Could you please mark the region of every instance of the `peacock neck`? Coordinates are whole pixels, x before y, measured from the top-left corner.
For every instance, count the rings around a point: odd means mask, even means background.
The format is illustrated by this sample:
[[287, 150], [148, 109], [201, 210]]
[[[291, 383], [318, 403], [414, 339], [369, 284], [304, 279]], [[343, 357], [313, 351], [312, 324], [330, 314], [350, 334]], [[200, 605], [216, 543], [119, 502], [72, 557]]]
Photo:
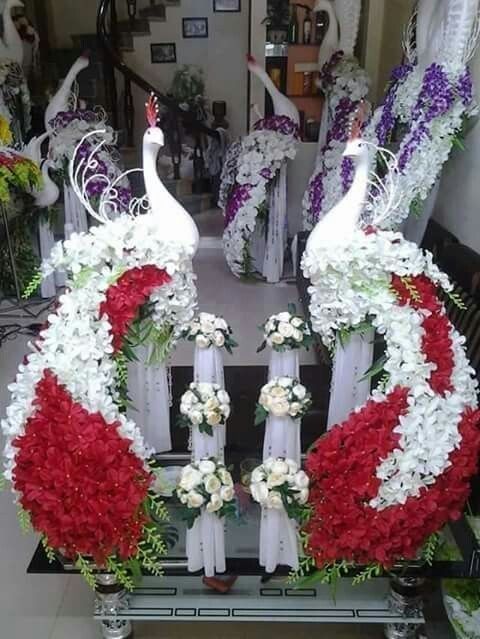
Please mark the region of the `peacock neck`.
[[324, 40], [324, 47], [333, 50], [334, 52], [338, 50], [340, 45], [339, 42], [339, 27], [338, 22], [335, 11], [329, 2], [325, 7], [325, 11], [327, 12], [329, 21], [329, 25]]
[[12, 17], [10, 2], [7, 2], [3, 12], [4, 34], [3, 38], [5, 44], [8, 49], [9, 55], [17, 62], [21, 64], [23, 56], [23, 44]]
[[356, 167], [353, 182], [343, 201], [344, 208], [349, 211], [349, 214], [356, 222], [359, 218], [364, 207], [368, 186], [369, 168], [369, 157], [368, 150], [365, 150], [359, 157]]

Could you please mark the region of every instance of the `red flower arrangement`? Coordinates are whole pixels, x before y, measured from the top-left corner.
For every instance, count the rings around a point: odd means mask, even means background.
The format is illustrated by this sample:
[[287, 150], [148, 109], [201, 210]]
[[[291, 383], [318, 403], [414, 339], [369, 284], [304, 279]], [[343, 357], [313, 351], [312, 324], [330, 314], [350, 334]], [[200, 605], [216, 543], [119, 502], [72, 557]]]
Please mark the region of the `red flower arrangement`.
[[[408, 409], [410, 389], [397, 387], [381, 402], [370, 401], [358, 412], [352, 413], [346, 421], [336, 426], [316, 442], [307, 458], [307, 469], [311, 482], [309, 503], [312, 507], [312, 515], [305, 528], [308, 538], [306, 551], [320, 568], [337, 561], [345, 560], [361, 564], [379, 563], [388, 567], [398, 560], [414, 558], [428, 537], [439, 530], [449, 521], [460, 517], [470, 489], [469, 480], [477, 471], [480, 443], [479, 431], [480, 411], [466, 409], [458, 426], [462, 444], [449, 455], [450, 465], [436, 480], [432, 486], [421, 488], [419, 496], [406, 498], [405, 503], [378, 510], [368, 505], [377, 495], [381, 480], [375, 475], [379, 464], [398, 446], [399, 435], [393, 431]], [[429, 382], [436, 393], [443, 395], [452, 388], [451, 378], [454, 365], [454, 354], [450, 335], [451, 325], [437, 296], [435, 285], [427, 277], [400, 278], [394, 274], [392, 283], [401, 305], [409, 304], [424, 314], [422, 348], [427, 360], [436, 364], [437, 368], [432, 372]]]
[[115, 554], [124, 560], [134, 556], [148, 520], [143, 507], [151, 481], [151, 475], [145, 470], [142, 460], [129, 450], [130, 440], [120, 437], [117, 423], [108, 424], [100, 414], [91, 414], [72, 399], [70, 395], [51, 372], [47, 371], [36, 387], [35, 414], [28, 419], [24, 435], [15, 439], [12, 444], [18, 449], [13, 481], [14, 487], [21, 495], [20, 502], [24, 510], [29, 512], [33, 527], [46, 536], [50, 547], [60, 549], [66, 557], [74, 558], [79, 555], [93, 556], [98, 565], [103, 565], [108, 557]]
[[105, 314], [112, 327], [113, 341], [113, 347], [116, 352], [122, 348], [123, 340], [140, 307], [144, 304], [155, 289], [170, 282], [171, 278], [164, 270], [152, 265], [147, 265], [142, 267], [132, 269], [123, 274], [114, 285], [110, 286], [106, 293], [106, 300], [100, 305], [100, 317]]

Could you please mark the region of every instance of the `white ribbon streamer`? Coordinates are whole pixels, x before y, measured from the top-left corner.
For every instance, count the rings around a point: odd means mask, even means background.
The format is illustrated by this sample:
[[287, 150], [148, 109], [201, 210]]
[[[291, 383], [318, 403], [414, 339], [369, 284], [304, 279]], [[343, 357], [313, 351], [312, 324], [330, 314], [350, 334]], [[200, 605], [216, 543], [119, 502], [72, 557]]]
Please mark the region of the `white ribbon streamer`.
[[263, 267], [263, 275], [269, 283], [276, 283], [280, 281], [283, 275], [284, 261], [284, 255], [287, 235], [286, 231], [287, 217], [287, 166], [285, 162], [282, 166], [271, 190], [269, 198], [268, 230], [267, 234], [265, 256]]
[[272, 509], [262, 508], [262, 512], [260, 530], [260, 556], [259, 561], [261, 566], [265, 567], [266, 572], [271, 573], [275, 571], [278, 565], [289, 566], [294, 570], [298, 570], [298, 548], [296, 528], [295, 522], [288, 517], [284, 509]]
[[300, 379], [299, 350], [290, 350], [283, 352], [278, 352], [272, 349], [270, 358], [268, 378], [270, 382], [275, 377], [291, 377], [296, 379]]
[[[47, 259], [49, 257], [55, 242], [53, 233], [50, 226], [49, 222], [43, 219], [40, 219], [39, 224], [39, 242], [40, 254], [42, 261]], [[41, 288], [41, 298], [47, 298], [54, 297], [56, 294], [56, 289], [55, 274], [52, 274], [42, 279]]]
[[192, 457], [193, 461], [199, 461], [205, 457], [215, 457], [223, 462], [224, 460], [225, 430], [225, 426], [212, 426], [213, 436], [200, 432], [198, 425], [191, 428], [192, 444]]
[[197, 572], [203, 568], [207, 577], [213, 577], [216, 573], [222, 573], [226, 571], [225, 556], [224, 527], [224, 521], [212, 513], [202, 511], [202, 514], [196, 519], [192, 528], [187, 530], [186, 539], [186, 551], [188, 562], [188, 570], [191, 572]]
[[367, 400], [370, 390], [370, 378], [360, 381], [371, 366], [373, 359], [373, 351], [374, 331], [372, 330], [362, 335], [352, 335], [346, 345], [342, 347], [338, 338], [337, 339], [332, 376], [330, 399], [327, 427], [330, 430], [334, 425], [342, 423], [356, 407], [364, 404]]
[[[219, 384], [223, 390], [225, 388], [223, 356], [220, 349], [214, 346], [207, 348], [201, 348], [196, 346], [194, 354], [194, 381], [198, 383], [206, 383]], [[215, 428], [215, 434], [221, 453], [217, 454], [223, 461], [224, 457], [224, 448], [226, 444], [226, 427], [223, 425]], [[194, 433], [192, 431], [192, 451], [194, 460], [200, 459], [194, 455], [196, 450]], [[199, 441], [197, 450], [202, 450], [203, 444]]]
[[68, 239], [72, 232], [80, 233], [88, 231], [88, 223], [86, 211], [71, 186], [68, 186], [65, 182], [64, 187], [64, 204], [65, 226], [65, 235]]
[[167, 368], [165, 364], [155, 365], [147, 365], [152, 352], [152, 346], [139, 346], [136, 351], [138, 361], [129, 363], [128, 368], [128, 394], [134, 408], [127, 411], [127, 416], [136, 422], [141, 429], [146, 441], [157, 453], [170, 451], [172, 447], [170, 428], [170, 404]]
[[263, 460], [273, 457], [274, 458], [282, 457], [294, 460], [300, 467], [301, 463], [301, 420], [294, 420], [290, 417], [279, 417], [269, 416], [266, 421], [263, 454]]

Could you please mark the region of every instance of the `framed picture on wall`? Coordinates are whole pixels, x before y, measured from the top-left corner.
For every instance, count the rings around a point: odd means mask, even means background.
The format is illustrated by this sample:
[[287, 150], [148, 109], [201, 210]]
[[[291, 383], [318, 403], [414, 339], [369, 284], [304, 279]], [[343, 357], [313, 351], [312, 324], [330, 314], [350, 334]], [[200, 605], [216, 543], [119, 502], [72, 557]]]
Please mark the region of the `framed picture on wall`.
[[193, 17], [191, 18], [183, 18], [182, 24], [183, 26], [183, 38], [208, 38], [208, 18], [201, 18]]
[[213, 0], [213, 6], [214, 12], [241, 12], [241, 0]]
[[176, 63], [177, 59], [176, 52], [176, 43], [155, 43], [151, 45], [151, 60], [152, 64], [163, 63]]

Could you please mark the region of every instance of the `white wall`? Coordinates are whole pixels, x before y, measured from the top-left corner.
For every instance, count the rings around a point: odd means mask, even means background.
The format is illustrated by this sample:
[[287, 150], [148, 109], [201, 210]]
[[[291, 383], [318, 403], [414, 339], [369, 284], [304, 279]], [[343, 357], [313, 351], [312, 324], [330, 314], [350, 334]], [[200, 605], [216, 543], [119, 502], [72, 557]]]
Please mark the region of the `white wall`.
[[[248, 51], [248, 0], [242, 0], [242, 13], [213, 13], [213, 0], [182, 0], [180, 6], [167, 6], [167, 19], [165, 23], [151, 21], [151, 35], [134, 37], [134, 52], [125, 54], [125, 62], [152, 84], [164, 92], [167, 91], [178, 65], [195, 64], [203, 68], [206, 82], [206, 95], [209, 100], [225, 100], [227, 104], [227, 115], [232, 136], [237, 136], [245, 133], [247, 120], [247, 70], [245, 57]], [[182, 21], [183, 17], [208, 17], [209, 37], [204, 39], [182, 39]], [[177, 64], [151, 64], [151, 43], [175, 42], [177, 46]], [[137, 129], [142, 130], [144, 123], [143, 106], [145, 95], [137, 94], [136, 107]]]
[[[466, 149], [463, 151], [454, 149], [450, 158], [444, 169], [434, 215], [435, 219], [458, 237], [461, 242], [480, 253], [480, 123], [467, 136], [465, 143]], [[480, 52], [479, 50], [471, 64], [472, 73], [478, 97], [480, 97]]]

